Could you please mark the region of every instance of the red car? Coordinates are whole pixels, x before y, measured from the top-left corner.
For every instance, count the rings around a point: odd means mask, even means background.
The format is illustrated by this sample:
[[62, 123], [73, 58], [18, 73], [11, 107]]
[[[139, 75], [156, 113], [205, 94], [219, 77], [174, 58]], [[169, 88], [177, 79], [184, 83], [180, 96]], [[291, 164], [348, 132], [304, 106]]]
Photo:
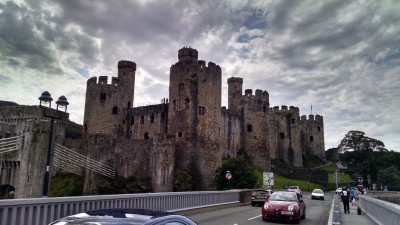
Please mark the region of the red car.
[[306, 215], [306, 207], [303, 201], [298, 193], [289, 191], [278, 191], [273, 193], [270, 197], [264, 204], [261, 211], [262, 215], [262, 219], [265, 221], [272, 220], [277, 220], [294, 222], [298, 224], [301, 219], [305, 219]]

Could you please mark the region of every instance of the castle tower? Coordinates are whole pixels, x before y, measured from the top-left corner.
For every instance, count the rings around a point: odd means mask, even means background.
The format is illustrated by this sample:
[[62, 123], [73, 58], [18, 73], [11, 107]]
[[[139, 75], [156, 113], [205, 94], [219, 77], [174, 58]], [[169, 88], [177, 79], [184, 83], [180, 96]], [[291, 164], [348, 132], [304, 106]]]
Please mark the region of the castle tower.
[[244, 94], [241, 98], [243, 124], [242, 123], [243, 142], [243, 146], [247, 154], [252, 160], [254, 165], [261, 169], [265, 171], [269, 171], [271, 166], [270, 161], [270, 148], [268, 148], [268, 139], [269, 133], [268, 126], [269, 110], [268, 112], [269, 104], [269, 96], [268, 92], [257, 89], [254, 94], [252, 89], [247, 89]]
[[317, 156], [324, 160], [326, 160], [324, 140], [324, 130], [323, 117], [319, 115], [309, 115], [309, 119], [307, 121], [307, 117], [308, 116], [304, 115], [301, 118], [301, 126], [303, 133], [303, 151], [307, 154], [312, 154]]
[[286, 163], [299, 167], [303, 167], [302, 152], [301, 129], [302, 127], [300, 123], [299, 111], [298, 107], [290, 106], [288, 110], [287, 106], [283, 105], [280, 110], [277, 105], [270, 110], [273, 117], [273, 124], [277, 124], [275, 126], [274, 136], [269, 137], [276, 140], [276, 157], [282, 159]]
[[242, 90], [243, 78], [232, 77], [228, 79], [228, 109], [230, 109], [236, 111], [237, 111], [242, 107], [240, 103], [242, 103], [240, 101], [242, 97]]
[[122, 126], [124, 118], [124, 109], [131, 108], [133, 104], [136, 64], [130, 61], [118, 61], [118, 77], [112, 77], [111, 84], [109, 84], [107, 76], [100, 76], [98, 80], [94, 77], [90, 78], [87, 83], [85, 106], [84, 122], [83, 122], [85, 134], [108, 134], [116, 136], [122, 136], [127, 131]]
[[175, 161], [177, 168], [188, 170], [189, 169], [195, 179], [195, 187], [199, 190], [206, 190], [214, 175], [208, 171], [214, 171], [219, 167], [221, 162], [220, 156], [219, 137], [221, 129], [221, 68], [210, 61], [206, 67], [205, 61], [198, 60], [198, 51], [189, 47], [185, 47], [178, 51], [178, 57], [179, 61], [170, 68], [169, 108], [168, 117], [168, 133], [176, 137], [176, 156]]

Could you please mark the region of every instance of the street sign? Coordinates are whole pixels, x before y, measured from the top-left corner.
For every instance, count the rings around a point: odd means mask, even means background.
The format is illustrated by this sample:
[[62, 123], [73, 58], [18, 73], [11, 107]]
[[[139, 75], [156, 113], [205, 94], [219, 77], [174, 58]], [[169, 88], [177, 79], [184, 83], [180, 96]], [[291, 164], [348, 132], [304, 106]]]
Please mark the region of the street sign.
[[266, 186], [274, 186], [274, 176], [273, 172], [263, 172], [263, 185]]
[[226, 171], [226, 176], [225, 174], [226, 178], [226, 179], [230, 180], [232, 177], [232, 175], [230, 171]]

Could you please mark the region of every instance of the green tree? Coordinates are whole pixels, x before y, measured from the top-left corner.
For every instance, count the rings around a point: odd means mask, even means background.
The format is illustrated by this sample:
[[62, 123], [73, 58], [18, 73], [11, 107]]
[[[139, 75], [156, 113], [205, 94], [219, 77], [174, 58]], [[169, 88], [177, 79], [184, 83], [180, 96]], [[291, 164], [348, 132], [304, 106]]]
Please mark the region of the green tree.
[[400, 173], [397, 167], [393, 166], [390, 167], [386, 169], [379, 170], [379, 173], [377, 181], [378, 182], [378, 186], [380, 185], [383, 187], [387, 186], [389, 189], [390, 190], [400, 190]]
[[349, 151], [363, 151], [367, 150], [376, 151], [387, 151], [383, 142], [379, 140], [367, 137], [364, 132], [360, 131], [349, 131], [341, 141], [340, 145], [338, 146], [339, 152], [339, 153], [343, 153]]
[[383, 142], [379, 140], [365, 136], [365, 133], [361, 131], [349, 131], [341, 142], [338, 147], [340, 154], [340, 161], [348, 166], [347, 173], [351, 175], [353, 179], [361, 175], [366, 181], [369, 175], [371, 180], [376, 183], [378, 176], [378, 172], [393, 166], [398, 169], [400, 169], [399, 161], [400, 159], [400, 153], [392, 151], [388, 151], [384, 146]]
[[[232, 189], [241, 189], [250, 188], [248, 189], [254, 188], [257, 181], [257, 176], [256, 178], [255, 172], [256, 168], [252, 165], [250, 161], [243, 156], [239, 156], [228, 160], [224, 160], [221, 167], [217, 169], [216, 174], [215, 180], [214, 180], [217, 190], [223, 190], [231, 188]], [[232, 175], [232, 179], [228, 180], [225, 176], [226, 176], [226, 171], [230, 171]]]
[[52, 177], [50, 187], [49, 196], [52, 197], [75, 196], [79, 196], [82, 195], [84, 178], [82, 176], [70, 173], [57, 173], [56, 175]]

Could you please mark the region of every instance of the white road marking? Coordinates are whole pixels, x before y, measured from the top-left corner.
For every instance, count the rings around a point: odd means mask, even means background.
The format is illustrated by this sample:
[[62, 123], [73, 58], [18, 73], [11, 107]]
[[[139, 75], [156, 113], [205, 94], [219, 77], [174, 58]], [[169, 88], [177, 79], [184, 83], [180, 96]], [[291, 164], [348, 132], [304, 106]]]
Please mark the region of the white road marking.
[[258, 216], [251, 218], [247, 219], [250, 220], [251, 220], [261, 217], [261, 215], [258, 215]]

